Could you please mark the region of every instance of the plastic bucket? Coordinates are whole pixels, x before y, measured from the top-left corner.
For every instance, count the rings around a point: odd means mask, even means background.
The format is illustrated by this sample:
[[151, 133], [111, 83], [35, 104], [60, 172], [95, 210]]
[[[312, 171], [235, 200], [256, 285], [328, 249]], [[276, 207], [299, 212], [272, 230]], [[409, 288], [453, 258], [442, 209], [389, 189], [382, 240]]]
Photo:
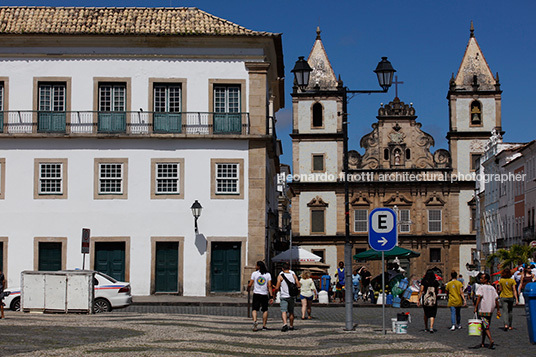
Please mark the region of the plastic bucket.
[[398, 334], [407, 334], [408, 322], [406, 321], [396, 321], [395, 326], [395, 333]]
[[468, 324], [469, 324], [468, 328], [469, 336], [481, 336], [482, 329], [481, 320], [479, 319], [469, 319]]
[[395, 333], [396, 331], [396, 325], [397, 319], [395, 318], [391, 318], [392, 326], [392, 332]]

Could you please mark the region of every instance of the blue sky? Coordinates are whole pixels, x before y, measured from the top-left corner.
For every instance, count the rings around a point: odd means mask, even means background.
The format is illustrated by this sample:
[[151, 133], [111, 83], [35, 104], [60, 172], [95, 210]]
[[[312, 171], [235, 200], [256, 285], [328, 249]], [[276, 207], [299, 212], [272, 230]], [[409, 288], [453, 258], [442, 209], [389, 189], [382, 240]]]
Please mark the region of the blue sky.
[[[456, 74], [469, 38], [470, 20], [474, 21], [476, 38], [493, 73], [499, 72], [502, 91], [502, 116], [503, 128], [506, 132], [504, 140], [510, 142], [525, 142], [536, 139], [536, 116], [530, 106], [536, 93], [536, 20], [536, 2], [531, 0], [478, 0], [397, 0], [336, 0], [332, 1], [304, 0], [211, 0], [186, 1], [172, 0], [130, 0], [56, 1], [0, 0], [0, 5], [89, 6], [197, 7], [214, 15], [254, 30], [282, 33], [286, 78], [286, 108], [278, 112], [278, 135], [284, 145], [283, 163], [291, 164], [291, 103], [292, 69], [298, 56], [307, 56], [313, 45], [316, 27], [320, 26], [324, 45], [336, 74], [341, 76], [345, 85], [351, 89], [379, 89], [373, 70], [382, 56], [388, 56], [404, 84], [399, 86], [399, 97], [403, 102], [413, 103], [423, 130], [435, 137], [435, 148], [449, 148], [445, 137], [448, 130], [448, 107], [446, 97], [451, 73]], [[349, 148], [364, 152], [359, 146], [360, 137], [371, 131], [371, 125], [375, 120], [380, 103], [386, 103], [394, 99], [394, 87], [386, 94], [361, 95], [353, 98], [349, 105]]]

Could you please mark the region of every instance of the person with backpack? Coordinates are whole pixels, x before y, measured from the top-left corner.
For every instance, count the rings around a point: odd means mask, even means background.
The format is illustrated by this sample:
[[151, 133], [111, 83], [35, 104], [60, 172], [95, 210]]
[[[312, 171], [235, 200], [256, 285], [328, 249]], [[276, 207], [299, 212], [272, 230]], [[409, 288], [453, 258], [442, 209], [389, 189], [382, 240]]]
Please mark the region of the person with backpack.
[[284, 262], [282, 265], [282, 272], [278, 275], [277, 284], [276, 282], [275, 292], [280, 291], [280, 309], [282, 314], [283, 326], [281, 330], [282, 332], [286, 332], [290, 330], [294, 330], [294, 306], [296, 297], [299, 293], [300, 284], [296, 275], [293, 271], [290, 270], [290, 266], [288, 262]]
[[267, 331], [268, 308], [268, 304], [273, 302], [272, 293], [271, 275], [268, 271], [264, 262], [259, 260], [256, 264], [256, 271], [252, 273], [251, 278], [248, 284], [247, 290], [249, 291], [253, 285], [252, 318], [253, 316], [253, 332], [258, 330], [257, 314], [260, 308], [263, 314], [262, 316], [263, 324], [262, 329]]
[[436, 279], [435, 272], [429, 268], [426, 273], [424, 277], [421, 281], [421, 287], [419, 293], [417, 306], [423, 306], [424, 314], [424, 323], [425, 327], [424, 331], [428, 331], [431, 333], [435, 333], [434, 326], [435, 319], [437, 312], [437, 295], [439, 287], [439, 284]]

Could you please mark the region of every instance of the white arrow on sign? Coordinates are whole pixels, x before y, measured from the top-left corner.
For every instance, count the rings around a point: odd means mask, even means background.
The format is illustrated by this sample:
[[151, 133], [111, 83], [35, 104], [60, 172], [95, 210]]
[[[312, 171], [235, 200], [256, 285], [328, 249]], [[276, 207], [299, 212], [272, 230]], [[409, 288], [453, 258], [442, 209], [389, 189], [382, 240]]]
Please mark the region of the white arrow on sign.
[[388, 244], [388, 240], [384, 237], [381, 238], [383, 239], [378, 240], [378, 243], [382, 243], [381, 244], [383, 247], [387, 242]]

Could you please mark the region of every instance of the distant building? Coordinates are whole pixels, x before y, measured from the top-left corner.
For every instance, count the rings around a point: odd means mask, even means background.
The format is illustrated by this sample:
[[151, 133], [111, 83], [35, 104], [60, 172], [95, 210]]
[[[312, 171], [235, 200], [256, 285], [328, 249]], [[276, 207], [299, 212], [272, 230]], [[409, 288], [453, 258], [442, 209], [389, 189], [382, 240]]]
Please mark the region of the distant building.
[[477, 235], [478, 249], [482, 266], [488, 256], [494, 253], [499, 249], [509, 249], [513, 244], [526, 245], [536, 240], [534, 229], [534, 222], [536, 199], [536, 140], [529, 143], [504, 143], [500, 134], [495, 131], [487, 144], [483, 155], [480, 159], [480, 165], [477, 171], [477, 184], [476, 188], [478, 207], [478, 215], [480, 222]]
[[[84, 266], [131, 283], [133, 295], [167, 293], [200, 296], [215, 292], [243, 292], [256, 261], [268, 259], [269, 241], [279, 231], [277, 222], [278, 200], [276, 176], [279, 170], [280, 145], [275, 134], [274, 115], [284, 104], [284, 73], [281, 35], [250, 30], [195, 8], [0, 7], [0, 143], [1, 193], [0, 263], [11, 286], [19, 286], [20, 271], [82, 268], [81, 231], [83, 227], [91, 228], [91, 247]], [[199, 234], [195, 234], [191, 206], [196, 200], [204, 207], [198, 222]]]
[[[416, 121], [416, 109], [397, 98], [378, 109], [377, 122], [372, 123], [373, 131], [362, 137], [360, 143], [365, 153], [349, 150], [350, 231], [355, 253], [369, 249], [368, 240], [368, 215], [375, 207], [389, 207], [399, 211], [399, 245], [421, 253], [419, 258], [401, 261], [403, 268], [410, 274], [422, 275], [426, 269], [433, 269], [445, 277], [453, 269], [466, 276], [476, 250], [474, 219], [476, 213], [474, 195], [474, 178], [475, 162], [481, 154], [492, 129], [501, 131], [501, 92], [498, 77], [493, 76], [477, 43], [472, 25], [470, 38], [457, 75], [451, 79], [448, 93], [450, 129], [448, 133], [449, 150], [439, 149], [432, 153], [434, 138], [421, 129], [421, 124]], [[342, 100], [342, 81], [334, 74], [319, 33], [307, 61], [312, 69], [309, 86], [304, 92], [296, 87], [293, 93], [293, 177], [300, 177], [291, 184], [295, 194], [292, 202], [293, 238], [295, 243], [313, 252], [321, 251], [333, 274], [338, 262], [343, 260], [345, 235], [343, 168]]]

